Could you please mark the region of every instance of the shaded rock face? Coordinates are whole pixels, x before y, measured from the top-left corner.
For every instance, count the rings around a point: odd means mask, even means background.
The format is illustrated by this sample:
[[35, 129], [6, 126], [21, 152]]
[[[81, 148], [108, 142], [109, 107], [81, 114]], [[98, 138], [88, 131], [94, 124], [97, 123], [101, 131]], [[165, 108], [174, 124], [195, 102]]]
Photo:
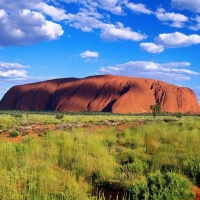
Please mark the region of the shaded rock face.
[[162, 111], [174, 113], [178, 112], [187, 113], [200, 113], [200, 107], [195, 95], [191, 89], [176, 86], [159, 81], [148, 79], [117, 76], [103, 75], [101, 76], [94, 76], [81, 79], [73, 78], [59, 79], [36, 83], [12, 87], [4, 96], [0, 103], [0, 109], [7, 110], [45, 110], [68, 111], [70, 112], [75, 111], [98, 111], [118, 113], [150, 113], [150, 105], [157, 103], [161, 104]]

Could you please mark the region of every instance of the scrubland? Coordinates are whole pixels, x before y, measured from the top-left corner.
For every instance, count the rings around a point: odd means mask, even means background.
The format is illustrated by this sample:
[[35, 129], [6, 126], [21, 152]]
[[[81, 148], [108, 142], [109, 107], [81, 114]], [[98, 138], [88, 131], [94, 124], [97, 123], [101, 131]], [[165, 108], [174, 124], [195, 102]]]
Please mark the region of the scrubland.
[[0, 112], [0, 199], [5, 200], [78, 200], [105, 199], [162, 200], [185, 200], [194, 199], [194, 195], [191, 189], [195, 186], [200, 186], [200, 155], [199, 151], [200, 137], [200, 120], [199, 116], [158, 116], [155, 118], [151, 116], [116, 115], [108, 114], [64, 114], [60, 113]]

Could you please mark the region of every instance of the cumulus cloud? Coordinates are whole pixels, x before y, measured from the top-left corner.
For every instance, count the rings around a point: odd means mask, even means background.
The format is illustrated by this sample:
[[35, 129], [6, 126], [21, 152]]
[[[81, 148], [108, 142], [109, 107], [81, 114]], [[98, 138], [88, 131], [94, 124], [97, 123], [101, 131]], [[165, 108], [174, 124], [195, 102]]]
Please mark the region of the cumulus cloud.
[[93, 12], [91, 12], [86, 9], [82, 9], [79, 13], [75, 14], [68, 14], [68, 18], [67, 20], [71, 27], [75, 27], [76, 29], [80, 29], [85, 32], [91, 32], [97, 29], [100, 30], [100, 36], [103, 40], [110, 41], [124, 40], [139, 41], [146, 39], [146, 35], [142, 34], [143, 33], [133, 31], [130, 27], [124, 27], [124, 23], [118, 22], [115, 24], [108, 23], [103, 21], [103, 16], [97, 13], [93, 10]]
[[9, 78], [23, 78], [27, 77], [27, 71], [24, 69], [30, 67], [28, 66], [24, 66], [18, 63], [1, 62], [0, 63], [0, 79]]
[[[111, 12], [112, 14], [121, 15], [123, 13], [123, 9], [122, 7], [123, 1], [119, 0], [80, 0], [57, 0], [57, 2], [72, 3], [79, 3], [82, 7], [89, 8], [97, 8], [102, 10]], [[56, 0], [54, 0], [55, 3]]]
[[[146, 38], [144, 34], [134, 31], [130, 27], [126, 27], [121, 23], [112, 23], [110, 19], [110, 13], [119, 15], [124, 14], [123, 8], [126, 5], [131, 9], [141, 13], [150, 14], [151, 11], [146, 8], [144, 4], [138, 4], [128, 3], [122, 0], [80, 0], [82, 1], [74, 0], [56, 0], [46, 1], [38, 0], [32, 1], [22, 0], [19, 2], [14, 2], [11, 0], [0, 0], [0, 30], [1, 34], [0, 41], [0, 46], [22, 45], [26, 45], [36, 43], [41, 41], [58, 39], [64, 32], [60, 23], [64, 22], [65, 24], [85, 32], [91, 32], [95, 30], [99, 33], [101, 38], [108, 41], [125, 40], [140, 41]], [[74, 13], [68, 13], [62, 5], [65, 3], [76, 3], [77, 9]]]
[[171, 2], [173, 7], [174, 7], [181, 10], [189, 10], [193, 12], [200, 13], [200, 1], [198, 0], [172, 0]]
[[99, 2], [99, 5], [98, 6], [103, 9], [106, 10], [107, 10], [115, 14], [121, 14], [123, 11], [122, 6], [121, 8], [120, 1], [118, 0], [100, 0], [95, 2]]
[[37, 8], [43, 12], [47, 15], [52, 17], [54, 19], [52, 20], [59, 21], [63, 20], [69, 17], [67, 15], [65, 12], [66, 11], [60, 8], [57, 8], [53, 6], [49, 6], [48, 4], [41, 2], [35, 6]]
[[133, 3], [128, 3], [126, 4], [127, 8], [128, 8], [134, 12], [146, 14], [152, 14], [152, 11], [148, 9], [147, 9], [145, 5], [140, 3], [137, 4]]
[[151, 53], [159, 53], [163, 52], [165, 48], [177, 48], [190, 46], [200, 44], [200, 35], [195, 34], [187, 35], [184, 34], [179, 32], [176, 32], [172, 33], [166, 33], [160, 34], [156, 37], [154, 39], [154, 43], [141, 43], [140, 46], [143, 50], [148, 52]]
[[77, 2], [79, 0], [59, 0], [60, 2], [71, 3]]
[[156, 45], [155, 43], [141, 43], [140, 46], [140, 48], [144, 50], [145, 51], [149, 52], [150, 53], [157, 54], [155, 53], [160, 53], [164, 51], [164, 47], [160, 45]]
[[196, 44], [200, 44], [200, 36], [196, 34], [188, 35], [182, 34], [184, 33], [177, 32], [173, 32], [175, 33], [167, 33], [159, 34], [159, 36], [155, 38], [155, 43], [164, 46], [166, 48], [171, 48], [184, 47], [191, 46]]
[[188, 17], [185, 16], [185, 15], [172, 12], [170, 13], [165, 11], [164, 9], [160, 8], [161, 9], [157, 9], [156, 16], [159, 20], [164, 21], [175, 21], [184, 22], [188, 21]]
[[125, 40], [140, 41], [146, 39], [147, 37], [146, 35], [136, 32], [132, 31], [130, 27], [124, 27], [122, 23], [118, 23], [117, 25], [109, 24], [104, 24], [102, 27], [101, 36], [104, 40], [115, 41], [119, 39]]
[[29, 68], [29, 66], [25, 66], [18, 63], [6, 62], [1, 62], [0, 60], [0, 70], [9, 70], [22, 69]]
[[105, 68], [100, 68], [99, 72], [104, 74], [107, 73], [117, 75], [123, 75], [141, 77], [152, 78], [169, 82], [180, 81], [186, 80], [190, 80], [191, 76], [195, 76], [199, 77], [200, 73], [187, 69], [181, 67], [186, 67], [190, 66], [190, 63], [186, 62], [180, 62], [164, 63], [160, 63], [144, 61], [131, 61], [126, 63], [113, 66], [103, 67]]
[[19, 63], [13, 62], [6, 62], [0, 61], [0, 85], [1, 83], [0, 90], [0, 98], [4, 95], [9, 88], [15, 85], [30, 83], [47, 80], [50, 79], [57, 78], [55, 77], [51, 77], [33, 76], [29, 76], [28, 73], [28, 69], [31, 67], [27, 65], [23, 65]]
[[200, 16], [198, 16], [192, 19], [193, 25], [191, 25], [188, 27], [192, 30], [196, 31], [200, 30]]
[[182, 14], [172, 12], [170, 13], [165, 11], [165, 9], [159, 8], [159, 10], [158, 8], [156, 12], [156, 16], [160, 21], [169, 22], [167, 21], [172, 21], [173, 23], [172, 22], [171, 26], [179, 28], [182, 28], [184, 24], [184, 22], [187, 22], [188, 21], [188, 17]]
[[99, 29], [103, 26], [103, 22], [101, 22], [98, 18], [102, 17], [100, 16], [95, 16], [91, 13], [86, 12], [88, 11], [82, 10], [84, 11], [77, 13], [76, 15], [70, 14], [72, 15], [68, 15], [68, 20], [70, 24], [71, 27], [75, 27], [76, 29], [80, 29], [85, 32], [90, 32], [94, 30], [95, 29]]
[[172, 68], [185, 67], [189, 67], [191, 65], [190, 62], [172, 62], [170, 63], [162, 63], [162, 67], [165, 68]]
[[7, 12], [6, 10], [1, 9], [0, 12], [0, 33], [1, 31], [0, 44], [1, 46], [22, 45], [26, 45], [35, 43], [46, 40], [51, 40], [56, 39], [62, 35], [64, 31], [63, 31], [61, 26], [51, 21], [46, 20], [44, 16], [41, 13], [27, 9], [19, 10], [12, 10]]
[[79, 55], [83, 58], [89, 59], [90, 58], [98, 58], [99, 57], [99, 53], [98, 52], [90, 51], [88, 51], [88, 50], [84, 52]]

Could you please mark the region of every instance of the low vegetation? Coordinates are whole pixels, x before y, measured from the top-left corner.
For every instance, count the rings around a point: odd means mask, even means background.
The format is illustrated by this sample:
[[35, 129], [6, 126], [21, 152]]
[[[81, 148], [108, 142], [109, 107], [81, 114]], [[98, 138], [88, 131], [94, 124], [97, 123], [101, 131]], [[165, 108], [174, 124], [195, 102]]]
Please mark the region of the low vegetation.
[[[151, 116], [113, 115], [98, 115], [62, 114], [62, 117], [57, 117], [59, 114], [46, 113], [42, 114], [34, 113], [22, 113], [18, 116], [15, 114], [1, 113], [0, 136], [0, 199], [5, 200], [30, 200], [72, 200], [109, 199], [109, 189], [113, 190], [125, 199], [136, 200], [161, 200], [166, 199], [187, 200], [194, 199], [194, 195], [191, 187], [200, 185], [200, 156], [199, 152], [200, 136], [200, 118], [196, 116], [158, 116], [155, 118]], [[32, 126], [41, 125], [46, 127], [54, 124], [55, 129], [48, 128], [42, 132], [32, 133], [30, 128], [28, 134], [22, 130]], [[108, 194], [103, 193], [108, 188]], [[21, 140], [17, 140], [20, 136]]]

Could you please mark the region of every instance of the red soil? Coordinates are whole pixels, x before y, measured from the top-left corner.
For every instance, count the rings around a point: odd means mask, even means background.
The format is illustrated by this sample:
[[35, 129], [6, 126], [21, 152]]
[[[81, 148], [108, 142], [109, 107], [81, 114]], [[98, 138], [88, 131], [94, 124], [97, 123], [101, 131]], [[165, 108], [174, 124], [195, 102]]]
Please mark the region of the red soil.
[[194, 186], [193, 191], [196, 196], [194, 200], [200, 200], [200, 188], [199, 187], [195, 187]]

